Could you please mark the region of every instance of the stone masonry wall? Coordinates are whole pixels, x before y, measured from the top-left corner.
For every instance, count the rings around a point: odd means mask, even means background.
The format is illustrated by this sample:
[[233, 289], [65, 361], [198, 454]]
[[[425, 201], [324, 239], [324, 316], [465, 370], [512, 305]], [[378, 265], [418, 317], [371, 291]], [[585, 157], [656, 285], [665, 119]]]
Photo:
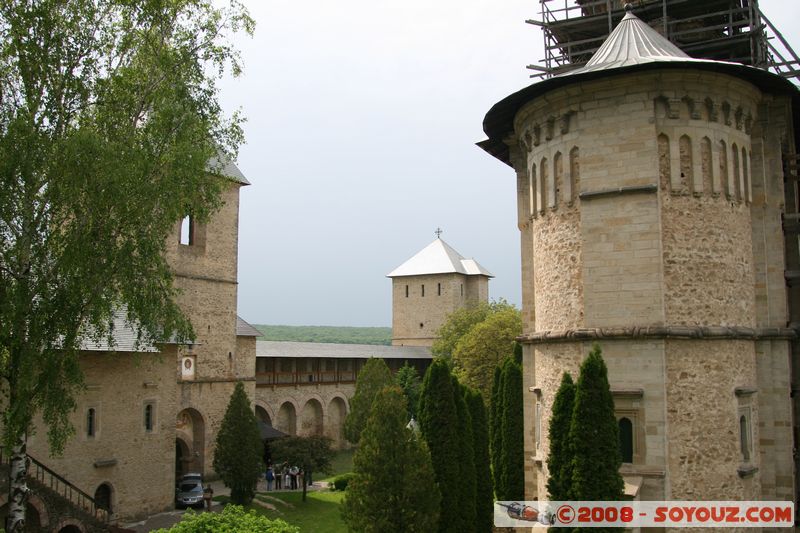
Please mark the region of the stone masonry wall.
[[754, 345], [752, 341], [692, 341], [670, 340], [666, 342], [667, 406], [668, 460], [669, 473], [667, 498], [681, 500], [760, 500], [760, 476], [758, 472], [741, 479], [736, 470], [743, 462], [739, 446], [738, 408], [745, 405], [751, 410], [753, 434], [754, 457], [759, 456], [757, 403], [736, 396], [736, 387], [755, 388], [757, 383]]
[[[399, 277], [392, 280], [392, 332], [394, 345], [430, 346], [435, 338], [436, 332], [445, 321], [447, 315], [462, 306], [467, 300], [467, 277], [458, 273]], [[438, 289], [441, 283], [441, 295]]]
[[[70, 419], [77, 433], [68, 441], [62, 457], [50, 457], [44, 425], [37, 421], [37, 430], [29, 439], [29, 453], [92, 497], [100, 484], [107, 483], [112, 487], [112, 508], [115, 518], [129, 519], [171, 509], [174, 502], [174, 475], [176, 388], [173, 369], [176, 355], [174, 346], [167, 346], [161, 354], [119, 354], [85, 353], [81, 355], [82, 368], [85, 374], [86, 391], [78, 397], [78, 408]], [[153, 431], [147, 432], [144, 425], [144, 409], [147, 402], [154, 405], [155, 423]], [[95, 436], [87, 436], [87, 412], [89, 408], [95, 409]]]

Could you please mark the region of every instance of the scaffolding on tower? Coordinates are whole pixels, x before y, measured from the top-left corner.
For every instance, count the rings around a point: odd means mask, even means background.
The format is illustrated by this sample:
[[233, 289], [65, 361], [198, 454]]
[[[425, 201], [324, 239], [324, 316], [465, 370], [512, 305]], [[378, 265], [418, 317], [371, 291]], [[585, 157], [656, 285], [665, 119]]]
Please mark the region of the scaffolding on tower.
[[737, 62], [772, 71], [795, 82], [800, 81], [800, 59], [778, 30], [761, 11], [756, 0], [625, 0], [540, 0], [539, 18], [525, 21], [542, 28], [545, 55], [540, 64], [530, 64], [527, 68], [534, 71], [532, 78], [547, 78], [567, 72], [586, 63], [625, 14], [625, 4], [632, 4], [635, 14], [692, 57]]

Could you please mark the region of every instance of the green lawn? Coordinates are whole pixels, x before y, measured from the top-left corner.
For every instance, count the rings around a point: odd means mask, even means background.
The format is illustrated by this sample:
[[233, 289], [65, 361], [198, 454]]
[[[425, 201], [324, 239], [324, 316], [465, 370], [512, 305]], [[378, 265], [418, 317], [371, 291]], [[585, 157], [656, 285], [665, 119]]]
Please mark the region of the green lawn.
[[[291, 492], [279, 492], [257, 493], [256, 499], [271, 504], [276, 508], [274, 511], [263, 507], [255, 503], [250, 504], [246, 509], [252, 509], [262, 515], [272, 519], [280, 518], [288, 523], [299, 527], [302, 533], [346, 533], [347, 529], [340, 516], [340, 504], [344, 496], [344, 492], [322, 491], [308, 491], [306, 503], [302, 501], [302, 491], [293, 491]], [[226, 503], [230, 499], [226, 496], [214, 497], [214, 500]]]
[[337, 451], [332, 461], [332, 472], [328, 477], [318, 479], [315, 477], [314, 481], [332, 481], [336, 476], [353, 471], [353, 456], [356, 449], [352, 448], [350, 449]]

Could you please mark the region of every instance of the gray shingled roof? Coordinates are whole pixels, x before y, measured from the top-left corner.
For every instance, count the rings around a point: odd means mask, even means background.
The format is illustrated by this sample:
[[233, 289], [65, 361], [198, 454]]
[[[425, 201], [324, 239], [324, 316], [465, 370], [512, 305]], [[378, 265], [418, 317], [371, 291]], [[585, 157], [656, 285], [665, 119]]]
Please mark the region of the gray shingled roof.
[[236, 336], [244, 336], [259, 337], [263, 335], [260, 331], [245, 321], [237, 315]]
[[125, 311], [119, 311], [114, 314], [112, 335], [113, 345], [104, 337], [98, 341], [85, 337], [81, 342], [80, 349], [84, 351], [96, 351], [107, 352], [111, 351], [122, 352], [151, 353], [158, 352], [157, 347], [150, 345], [137, 345], [137, 335], [135, 329], [127, 323]]
[[435, 274], [458, 273], [466, 275], [481, 275], [489, 277], [495, 277], [473, 259], [466, 259], [442, 239], [437, 238], [422, 250], [387, 275], [388, 278], [396, 277]]
[[208, 163], [208, 168], [215, 171], [219, 168], [219, 173], [237, 183], [244, 185], [250, 185], [250, 182], [245, 177], [232, 160], [226, 157], [221, 161], [219, 157], [213, 157]]
[[256, 357], [310, 357], [333, 358], [368, 358], [373, 357], [387, 359], [432, 359], [429, 347], [372, 345], [300, 342], [272, 341], [256, 341]]

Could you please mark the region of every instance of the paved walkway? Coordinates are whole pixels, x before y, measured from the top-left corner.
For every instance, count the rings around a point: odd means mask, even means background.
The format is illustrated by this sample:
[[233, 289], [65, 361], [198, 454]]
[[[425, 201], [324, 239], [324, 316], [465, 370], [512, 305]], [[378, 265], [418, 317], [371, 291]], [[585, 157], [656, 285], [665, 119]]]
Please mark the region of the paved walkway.
[[[179, 522], [186, 511], [181, 509], [161, 513], [151, 516], [144, 520], [132, 523], [122, 524], [122, 527], [129, 529], [138, 533], [145, 533], [157, 529], [168, 528]], [[230, 489], [224, 486], [222, 481], [218, 480], [210, 483], [214, 492], [214, 496], [226, 495], [230, 495]], [[308, 487], [307, 491], [326, 490], [330, 485], [326, 482], [317, 482]], [[266, 492], [266, 481], [260, 480], [257, 487], [258, 492], [266, 494], [271, 494], [271, 492]], [[212, 502], [212, 507], [211, 512], [220, 512], [223, 505], [219, 502]], [[303, 489], [296, 489], [299, 491]]]

